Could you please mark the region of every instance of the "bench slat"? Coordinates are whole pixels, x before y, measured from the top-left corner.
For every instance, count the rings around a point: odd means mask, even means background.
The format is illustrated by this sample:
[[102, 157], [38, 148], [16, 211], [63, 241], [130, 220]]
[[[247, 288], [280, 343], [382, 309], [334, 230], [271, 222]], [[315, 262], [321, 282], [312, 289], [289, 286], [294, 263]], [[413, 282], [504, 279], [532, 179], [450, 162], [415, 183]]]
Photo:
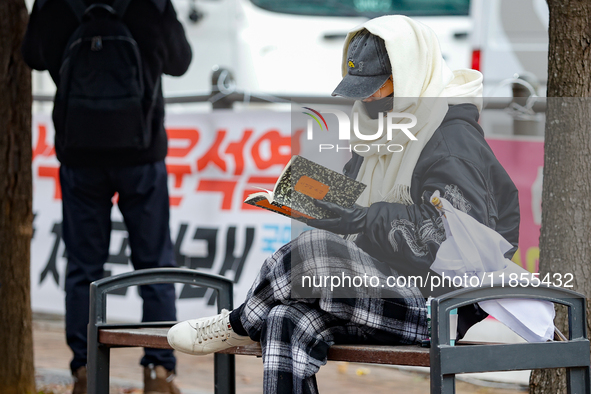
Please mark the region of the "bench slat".
[[[328, 359], [334, 361], [343, 361], [384, 364], [422, 366], [429, 366], [430, 349], [417, 346], [389, 346], [367, 345], [334, 345], [329, 350]], [[145, 347], [170, 349], [166, 336], [169, 328], [101, 328], [99, 332], [99, 343], [111, 347]], [[227, 354], [261, 356], [260, 344], [256, 344], [232, 348], [219, 353]]]
[[400, 346], [359, 345], [334, 345], [329, 350], [328, 359], [335, 361], [344, 361], [383, 364], [398, 365], [421, 366], [430, 366], [430, 353], [428, 348], [422, 348], [416, 345]]
[[111, 347], [146, 347], [166, 349], [170, 349], [171, 348], [166, 338], [169, 328], [144, 328], [120, 329], [99, 329], [99, 343]]

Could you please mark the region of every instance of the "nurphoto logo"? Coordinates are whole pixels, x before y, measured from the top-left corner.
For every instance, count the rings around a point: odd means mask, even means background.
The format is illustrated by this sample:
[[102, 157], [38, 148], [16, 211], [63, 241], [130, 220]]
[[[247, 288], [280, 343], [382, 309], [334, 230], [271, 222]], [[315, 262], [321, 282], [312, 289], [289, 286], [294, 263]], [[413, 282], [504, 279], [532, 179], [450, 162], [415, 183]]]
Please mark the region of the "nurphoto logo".
[[[404, 151], [404, 146], [400, 144], [388, 143], [376, 143], [383, 140], [382, 138], [386, 132], [386, 141], [391, 141], [396, 132], [401, 131], [410, 141], [416, 141], [417, 139], [410, 131], [417, 123], [417, 119], [415, 115], [410, 113], [404, 113], [388, 112], [385, 117], [383, 113], [379, 113], [379, 119], [385, 118], [385, 122], [381, 121], [377, 121], [377, 130], [372, 134], [366, 134], [373, 131], [364, 129], [362, 134], [359, 125], [359, 113], [353, 112], [353, 127], [351, 127], [351, 121], [349, 115], [342, 111], [334, 109], [326, 110], [320, 112], [308, 107], [302, 107], [311, 112], [302, 112], [310, 117], [307, 121], [307, 141], [313, 141], [315, 124], [323, 131], [329, 131], [327, 122], [323, 114], [331, 114], [336, 116], [338, 123], [338, 139], [342, 141], [351, 141], [351, 129], [357, 140], [366, 141], [369, 143], [359, 143], [343, 145], [336, 144], [319, 144], [319, 152], [330, 150], [337, 151], [344, 150], [353, 151], [357, 153], [367, 152], [375, 146], [379, 152], [384, 149], [392, 153], [398, 153]], [[403, 123], [398, 123], [399, 121], [407, 118], [411, 122]]]

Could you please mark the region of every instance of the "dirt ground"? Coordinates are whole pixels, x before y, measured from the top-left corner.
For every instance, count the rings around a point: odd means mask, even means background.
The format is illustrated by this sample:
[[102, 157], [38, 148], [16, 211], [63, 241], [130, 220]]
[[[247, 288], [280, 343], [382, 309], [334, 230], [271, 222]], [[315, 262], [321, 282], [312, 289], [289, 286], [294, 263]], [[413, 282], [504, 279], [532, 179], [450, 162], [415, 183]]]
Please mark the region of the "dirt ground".
[[[316, 376], [321, 394], [356, 394], [362, 392], [375, 394], [384, 393], [395, 393], [416, 394], [429, 393], [429, 377], [424, 373], [403, 371], [392, 367], [338, 362], [329, 362]], [[62, 320], [52, 316], [42, 316], [36, 315], [34, 321], [34, 345], [38, 392], [45, 394], [61, 394], [70, 393], [71, 383], [68, 367], [71, 354], [66, 344]], [[111, 350], [111, 394], [142, 394], [142, 370], [138, 363], [142, 353], [142, 349], [132, 348]], [[175, 381], [184, 394], [204, 394], [213, 393], [213, 356], [198, 357], [177, 353], [178, 363], [178, 375]], [[245, 356], [236, 356], [237, 394], [262, 393], [262, 359]], [[506, 394], [524, 394], [516, 388], [506, 389], [480, 386], [458, 381], [456, 385], [457, 393]]]

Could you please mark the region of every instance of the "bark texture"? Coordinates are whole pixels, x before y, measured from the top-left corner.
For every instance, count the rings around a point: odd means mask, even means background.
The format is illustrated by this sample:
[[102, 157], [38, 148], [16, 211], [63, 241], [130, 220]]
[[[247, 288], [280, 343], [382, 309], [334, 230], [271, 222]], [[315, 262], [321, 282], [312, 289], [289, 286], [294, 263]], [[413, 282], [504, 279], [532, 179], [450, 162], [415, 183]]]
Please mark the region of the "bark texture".
[[31, 72], [21, 58], [20, 47], [28, 19], [28, 15], [24, 0], [0, 0], [0, 7], [0, 361], [0, 394], [26, 394], [35, 392], [30, 297], [30, 244], [32, 233], [31, 118]]
[[[549, 42], [548, 103], [546, 122], [544, 177], [542, 200], [542, 224], [540, 240], [540, 270], [542, 278], [546, 273], [574, 274], [573, 289], [587, 296], [587, 327], [591, 327], [591, 310], [589, 300], [591, 293], [591, 174], [591, 53], [591, 2], [584, 0], [547, 0], [550, 12]], [[530, 393], [566, 393], [565, 370], [542, 370], [533, 372], [530, 381]], [[557, 308], [556, 326], [563, 332], [568, 333], [566, 308]]]

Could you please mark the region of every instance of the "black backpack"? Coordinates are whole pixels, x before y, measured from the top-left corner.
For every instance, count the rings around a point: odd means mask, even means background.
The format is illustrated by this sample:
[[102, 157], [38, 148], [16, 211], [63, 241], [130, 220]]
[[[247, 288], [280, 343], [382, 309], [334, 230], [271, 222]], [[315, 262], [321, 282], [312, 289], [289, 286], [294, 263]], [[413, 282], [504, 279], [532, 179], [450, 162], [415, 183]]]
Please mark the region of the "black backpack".
[[54, 103], [53, 117], [56, 134], [56, 143], [68, 150], [90, 149], [94, 150], [145, 149], [151, 144], [151, 118], [159, 87], [160, 77], [152, 93], [145, 92], [142, 61], [137, 43], [122, 19], [130, 0], [115, 0], [112, 5], [95, 3], [86, 8], [83, 0], [66, 0], [74, 12], [80, 24], [71, 36], [63, 55], [58, 86]]

